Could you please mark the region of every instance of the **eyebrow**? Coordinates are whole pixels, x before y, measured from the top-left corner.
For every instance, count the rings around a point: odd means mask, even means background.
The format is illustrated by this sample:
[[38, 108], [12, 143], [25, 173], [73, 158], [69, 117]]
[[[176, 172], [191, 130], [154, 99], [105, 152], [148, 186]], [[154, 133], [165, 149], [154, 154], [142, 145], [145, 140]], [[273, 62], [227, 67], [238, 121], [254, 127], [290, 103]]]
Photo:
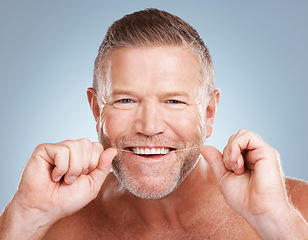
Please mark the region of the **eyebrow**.
[[164, 92], [160, 94], [158, 94], [162, 97], [179, 97], [177, 96], [185, 97], [190, 99], [191, 97], [187, 92], [183, 91], [169, 91], [171, 92], [165, 91], [167, 92]]
[[133, 90], [116, 89], [112, 91], [112, 95], [114, 96], [115, 95], [132, 95], [134, 94]]
[[[160, 93], [158, 93], [159, 96], [163, 98], [166, 97], [173, 97], [182, 96], [190, 99], [191, 97], [187, 92], [183, 91], [179, 91], [175, 90], [176, 91], [167, 91]], [[116, 89], [112, 91], [112, 96], [121, 95], [136, 95], [136, 94], [133, 89]]]

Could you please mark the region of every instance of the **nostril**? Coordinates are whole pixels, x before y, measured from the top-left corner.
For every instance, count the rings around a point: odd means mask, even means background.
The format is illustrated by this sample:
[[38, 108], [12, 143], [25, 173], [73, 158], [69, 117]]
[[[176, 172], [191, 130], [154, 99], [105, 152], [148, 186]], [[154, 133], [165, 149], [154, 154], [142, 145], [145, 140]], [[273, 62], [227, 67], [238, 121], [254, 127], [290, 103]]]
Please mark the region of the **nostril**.
[[163, 115], [161, 111], [160, 110], [160, 106], [158, 102], [153, 100], [149, 100], [147, 101], [142, 103], [136, 116], [136, 120], [134, 123], [135, 131], [144, 135], [149, 136], [153, 136], [158, 134], [163, 133]]

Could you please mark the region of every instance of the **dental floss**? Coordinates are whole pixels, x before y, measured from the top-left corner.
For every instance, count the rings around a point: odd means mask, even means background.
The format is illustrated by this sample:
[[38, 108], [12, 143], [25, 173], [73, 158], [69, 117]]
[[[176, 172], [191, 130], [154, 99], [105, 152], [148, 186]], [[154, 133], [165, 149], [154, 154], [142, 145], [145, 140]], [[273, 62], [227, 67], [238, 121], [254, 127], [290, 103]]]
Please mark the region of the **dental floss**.
[[[201, 147], [202, 146], [198, 146], [198, 147], [185, 148], [171, 151], [172, 152], [177, 152], [186, 150], [197, 149]], [[115, 149], [123, 152], [127, 152], [131, 153], [133, 151], [130, 151], [122, 149], [115, 148]]]

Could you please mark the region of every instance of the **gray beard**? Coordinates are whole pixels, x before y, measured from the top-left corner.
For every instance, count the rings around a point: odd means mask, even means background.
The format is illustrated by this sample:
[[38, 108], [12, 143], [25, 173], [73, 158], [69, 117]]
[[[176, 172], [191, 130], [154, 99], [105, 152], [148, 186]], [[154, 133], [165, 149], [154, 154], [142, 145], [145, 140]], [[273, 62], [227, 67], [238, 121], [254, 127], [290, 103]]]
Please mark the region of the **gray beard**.
[[[134, 176], [137, 174], [132, 174], [132, 171], [137, 168], [146, 176], [156, 176], [163, 168], [159, 167], [140, 166], [136, 164], [130, 167], [125, 160], [125, 153], [118, 151], [118, 155], [113, 160], [112, 165], [112, 169], [115, 175], [122, 186], [135, 196], [145, 199], [160, 199], [172, 193], [185, 179], [198, 163], [200, 156], [198, 149], [183, 150], [185, 151], [176, 152], [176, 163], [168, 170], [168, 174], [164, 177], [163, 184], [153, 184], [143, 181], [142, 176]], [[139, 139], [136, 141], [147, 142], [156, 143], [156, 145], [162, 145], [158, 143], [165, 143], [166, 141], [158, 137], [152, 137], [140, 136], [133, 138], [129, 138], [123, 137], [116, 140], [115, 146], [112, 146], [108, 137], [103, 134], [99, 133], [99, 139], [105, 149], [112, 147], [122, 149], [123, 142], [135, 142], [135, 139]], [[176, 141], [168, 141], [172, 146], [176, 146], [177, 149], [197, 147], [201, 146], [203, 142], [203, 134], [198, 134], [188, 146], [183, 142], [178, 140]]]

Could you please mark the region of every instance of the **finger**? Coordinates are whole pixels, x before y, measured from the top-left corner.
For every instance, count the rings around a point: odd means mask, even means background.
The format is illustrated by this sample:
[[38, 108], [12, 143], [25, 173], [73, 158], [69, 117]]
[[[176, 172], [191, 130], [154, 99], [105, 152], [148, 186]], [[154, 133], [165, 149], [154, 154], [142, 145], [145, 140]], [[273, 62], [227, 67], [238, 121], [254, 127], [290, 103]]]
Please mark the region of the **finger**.
[[239, 169], [244, 170], [243, 165], [238, 165], [244, 162], [240, 155], [236, 156], [237, 157], [230, 158], [232, 142], [233, 144], [234, 140], [235, 139], [244, 134], [244, 133], [248, 131], [245, 129], [241, 129], [235, 134], [234, 134], [230, 137], [228, 142], [226, 146], [223, 151], [223, 161], [227, 169], [231, 171], [235, 171], [235, 172], [239, 173]]
[[97, 168], [90, 173], [89, 176], [91, 177], [92, 183], [94, 187], [101, 188], [101, 187], [107, 176], [110, 172], [112, 161], [117, 154], [117, 150], [113, 148], [110, 148], [102, 152], [99, 158], [99, 162]]
[[224, 175], [228, 172], [228, 170], [225, 166], [222, 160], [222, 155], [215, 147], [209, 146], [203, 146], [199, 148], [199, 152], [203, 155], [204, 159], [207, 161], [211, 168], [214, 173], [215, 177], [216, 177], [218, 182], [220, 182], [220, 181]]
[[95, 169], [97, 168], [99, 160], [101, 154], [104, 150], [103, 146], [98, 142], [93, 142], [92, 145], [92, 149], [91, 158], [89, 164], [89, 172], [91, 172]]
[[82, 170], [81, 174], [85, 174], [86, 176], [89, 172], [89, 166], [91, 161], [92, 153], [92, 142], [88, 139], [84, 138], [77, 140], [82, 144], [83, 150], [83, 157], [82, 166]]
[[223, 152], [223, 162], [225, 166], [229, 171], [233, 171], [236, 167], [237, 165], [236, 160], [235, 162], [232, 158], [232, 160], [229, 159], [230, 151], [230, 142], [232, 141], [231, 138], [230, 138], [228, 143], [224, 149]]
[[83, 167], [83, 158], [84, 154], [83, 152], [83, 148], [80, 142], [78, 141], [66, 141], [61, 143], [64, 144], [68, 147], [70, 151], [69, 160], [69, 167], [68, 171], [65, 175], [64, 179], [65, 183], [70, 184], [72, 184], [80, 175], [82, 171]]
[[65, 146], [61, 146], [61, 149], [59, 149], [54, 158], [54, 161], [55, 167], [52, 172], [52, 179], [56, 182], [60, 181], [60, 180], [67, 172], [69, 168], [69, 157], [70, 153], [69, 149]]
[[274, 157], [273, 153], [274, 153], [273, 149], [268, 145], [257, 135], [247, 130], [240, 135], [234, 138], [229, 147], [230, 148], [229, 155], [224, 156], [224, 161], [228, 162], [232, 162], [236, 161], [236, 165], [234, 168], [234, 173], [240, 174], [244, 172], [245, 168], [254, 169], [255, 164], [260, 160], [266, 158], [270, 159]]
[[[228, 157], [229, 157], [230, 161], [235, 161], [239, 163], [240, 159], [241, 161], [240, 155], [245, 154], [245, 156], [251, 155], [251, 153], [257, 149], [261, 149], [265, 147], [265, 144], [262, 139], [261, 139], [255, 134], [249, 131], [247, 131], [244, 133], [234, 138], [232, 142], [230, 144], [230, 153]], [[252, 157], [251, 160], [252, 160], [254, 165], [255, 161], [259, 158]]]
[[228, 141], [228, 144], [226, 145], [230, 144], [231, 141], [236, 137], [238, 133], [236, 134], [231, 135], [231, 136]]
[[[233, 172], [239, 175], [244, 173], [245, 169], [245, 163], [243, 155], [239, 149], [237, 148], [238, 151], [235, 155], [232, 160], [234, 161], [232, 161], [233, 163], [236, 158], [237, 160], [236, 159], [235, 163], [232, 169]], [[224, 161], [228, 162], [227, 160]]]
[[42, 144], [37, 147], [38, 151], [40, 151], [43, 153], [44, 157], [43, 157], [47, 162], [53, 166], [53, 171], [52, 169], [51, 177], [54, 182], [58, 182], [67, 172], [69, 167], [69, 149], [67, 146], [58, 144]]

